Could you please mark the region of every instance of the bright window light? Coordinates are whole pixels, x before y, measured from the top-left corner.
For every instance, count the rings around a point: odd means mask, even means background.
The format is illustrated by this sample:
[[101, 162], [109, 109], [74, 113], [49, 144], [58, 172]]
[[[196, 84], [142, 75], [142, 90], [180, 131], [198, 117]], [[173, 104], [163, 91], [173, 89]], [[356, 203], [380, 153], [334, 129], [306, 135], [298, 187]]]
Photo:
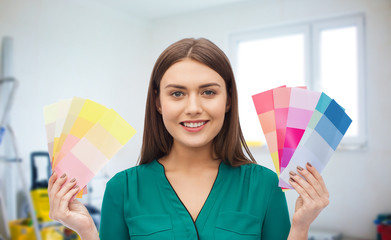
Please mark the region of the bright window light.
[[303, 86], [305, 83], [305, 67], [304, 44], [304, 34], [295, 34], [251, 41], [246, 41], [240, 42], [238, 46], [237, 65], [237, 80], [238, 84], [241, 126], [252, 126], [250, 127], [243, 127], [243, 133], [247, 142], [264, 142], [264, 138], [260, 124], [257, 116], [254, 112], [254, 108], [252, 100], [249, 96], [283, 85], [288, 84], [291, 86]]
[[[341, 106], [345, 107], [348, 114], [352, 119], [358, 119], [358, 80], [357, 31], [357, 27], [348, 27], [339, 29], [325, 30], [321, 31], [320, 44], [320, 78], [321, 89], [326, 93], [331, 92], [332, 96]], [[346, 134], [346, 136], [358, 136], [358, 121], [353, 121]]]

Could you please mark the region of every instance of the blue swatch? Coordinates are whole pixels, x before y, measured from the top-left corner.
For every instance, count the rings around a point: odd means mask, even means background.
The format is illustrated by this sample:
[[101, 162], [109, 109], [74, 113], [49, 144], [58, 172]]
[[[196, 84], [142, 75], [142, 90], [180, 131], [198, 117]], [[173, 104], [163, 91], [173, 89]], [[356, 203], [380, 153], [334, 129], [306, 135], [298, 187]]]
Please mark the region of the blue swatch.
[[343, 135], [329, 119], [324, 115], [322, 117], [315, 128], [315, 130], [330, 146], [333, 150], [337, 150], [336, 149], [342, 139]]
[[322, 92], [316, 107], [315, 109], [319, 111], [320, 113], [324, 114], [325, 111], [329, 105], [332, 100], [329, 96]]
[[350, 125], [352, 121], [341, 106], [336, 103], [335, 100], [332, 100], [329, 105], [324, 114], [336, 127], [341, 133], [343, 135], [345, 134]]

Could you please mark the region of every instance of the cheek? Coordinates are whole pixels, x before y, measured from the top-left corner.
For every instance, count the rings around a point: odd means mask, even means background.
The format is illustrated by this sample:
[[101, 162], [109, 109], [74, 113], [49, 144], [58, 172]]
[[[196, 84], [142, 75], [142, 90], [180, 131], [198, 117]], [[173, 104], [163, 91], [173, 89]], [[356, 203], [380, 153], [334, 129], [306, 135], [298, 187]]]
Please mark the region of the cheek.
[[217, 119], [223, 121], [224, 121], [224, 119], [226, 111], [226, 101], [224, 100], [220, 100], [215, 102], [206, 104], [206, 108], [208, 109], [209, 114], [215, 118], [217, 121]]
[[161, 112], [163, 120], [165, 124], [168, 123], [167, 121], [175, 119], [178, 117], [179, 109], [179, 107], [174, 104], [166, 104], [166, 102], [163, 102], [161, 105]]

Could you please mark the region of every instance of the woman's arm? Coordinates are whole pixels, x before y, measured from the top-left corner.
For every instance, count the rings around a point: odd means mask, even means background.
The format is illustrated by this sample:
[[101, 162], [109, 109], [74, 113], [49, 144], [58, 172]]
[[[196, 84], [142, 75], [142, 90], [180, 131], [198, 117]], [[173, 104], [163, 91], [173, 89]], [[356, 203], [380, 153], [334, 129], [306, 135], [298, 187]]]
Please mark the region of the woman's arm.
[[68, 183], [61, 187], [66, 181], [67, 177], [68, 176], [64, 175], [58, 178], [56, 173], [54, 172], [50, 178], [48, 186], [48, 191], [50, 207], [50, 211], [49, 215], [52, 220], [55, 220], [68, 227], [78, 233], [81, 239], [95, 240], [99, 240], [99, 235], [92, 218], [89, 214], [85, 206], [77, 200], [70, 201], [74, 195], [78, 192], [79, 187], [75, 186], [77, 182], [76, 180], [72, 180]]
[[295, 211], [292, 220], [291, 229], [287, 240], [308, 240], [308, 232], [310, 225], [324, 208], [329, 204], [329, 194], [322, 177], [314, 167], [307, 162], [306, 169], [298, 167], [298, 173], [303, 176], [305, 180], [297, 174], [292, 172], [290, 174], [290, 183], [294, 189], [298, 192], [299, 196], [296, 202]]

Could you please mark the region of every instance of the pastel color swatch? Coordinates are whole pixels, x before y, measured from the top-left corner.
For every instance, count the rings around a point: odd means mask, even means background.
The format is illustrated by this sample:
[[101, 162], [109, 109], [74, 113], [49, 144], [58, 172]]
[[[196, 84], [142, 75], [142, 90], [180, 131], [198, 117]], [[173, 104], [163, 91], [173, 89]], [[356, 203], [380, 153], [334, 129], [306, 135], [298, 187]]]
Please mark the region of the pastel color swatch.
[[[262, 129], [265, 136], [266, 140], [275, 168], [279, 170], [279, 162], [278, 151], [277, 136], [274, 105], [273, 96], [273, 89], [268, 91], [261, 93], [252, 96], [258, 117], [261, 124]], [[279, 174], [279, 171], [276, 173]]]
[[289, 183], [289, 171], [297, 172], [296, 167], [300, 166], [304, 167], [307, 162], [311, 163], [317, 170], [321, 173], [338, 146], [352, 121], [341, 106], [336, 103], [335, 100], [331, 100], [324, 113], [317, 122], [314, 128], [308, 130], [308, 135], [295, 151], [288, 165], [282, 173], [281, 173], [279, 186], [286, 188], [292, 188]]
[[[76, 197], [81, 197], [86, 188], [88, 183], [108, 162], [133, 136], [136, 132], [118, 113], [99, 104], [90, 100], [75, 97], [72, 100], [62, 101], [44, 108], [44, 112], [49, 152], [57, 152], [52, 158], [52, 166], [58, 175], [67, 174], [67, 182], [75, 178], [80, 188], [84, 190], [80, 190]], [[53, 131], [53, 125], [62, 127], [60, 134], [55, 135], [56, 131]], [[56, 135], [58, 137], [56, 147], [53, 143]], [[57, 149], [53, 150], [54, 146]]]
[[324, 93], [313, 91], [300, 87], [288, 88], [285, 86], [273, 89], [252, 96], [256, 111], [258, 115], [276, 171], [280, 178], [279, 185], [283, 189], [288, 188], [292, 188], [289, 183], [289, 171], [297, 172], [296, 167], [300, 166], [304, 167], [307, 162], [311, 163], [320, 173], [322, 171], [337, 148], [350, 125], [352, 121], [339, 104]]
[[84, 103], [68, 134], [65, 138], [64, 142], [61, 147], [55, 159], [53, 159], [53, 168], [55, 168], [57, 163], [77, 144], [80, 140], [98, 121], [104, 114], [109, 109], [100, 104], [87, 99]]
[[69, 110], [67, 113], [65, 121], [57, 144], [53, 151], [54, 151], [53, 158], [57, 158], [60, 151], [67, 137], [81, 110], [86, 100], [78, 97], [74, 97], [71, 102]]
[[62, 131], [63, 130], [66, 119], [67, 114], [69, 110], [71, 104], [71, 100], [61, 100], [63, 101], [59, 101], [57, 105], [56, 120], [56, 125], [54, 139], [53, 149], [54, 153], [53, 154], [55, 153], [55, 149], [57, 149]]
[[54, 140], [55, 136], [56, 122], [57, 104], [53, 104], [46, 106], [44, 109], [44, 117], [46, 134], [48, 146], [48, 150], [50, 158], [52, 159], [53, 155]]

